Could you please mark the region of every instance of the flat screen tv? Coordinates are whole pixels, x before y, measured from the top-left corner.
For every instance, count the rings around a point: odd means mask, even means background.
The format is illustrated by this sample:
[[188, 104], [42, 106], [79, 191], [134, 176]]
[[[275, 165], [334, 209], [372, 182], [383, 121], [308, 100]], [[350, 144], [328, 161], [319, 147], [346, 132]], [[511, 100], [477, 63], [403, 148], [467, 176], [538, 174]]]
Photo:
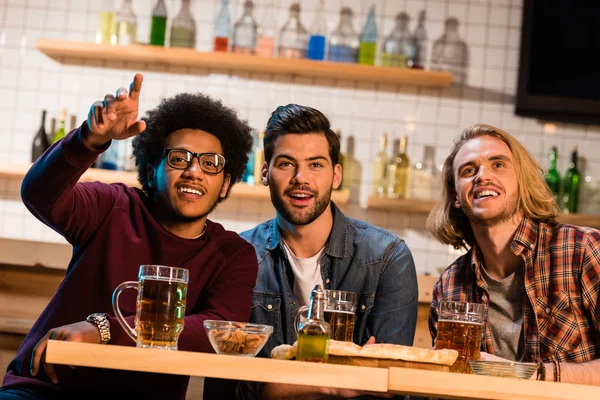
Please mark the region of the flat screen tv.
[[595, 124], [600, 123], [600, 38], [600, 0], [524, 0], [521, 42], [515, 114], [549, 121]]

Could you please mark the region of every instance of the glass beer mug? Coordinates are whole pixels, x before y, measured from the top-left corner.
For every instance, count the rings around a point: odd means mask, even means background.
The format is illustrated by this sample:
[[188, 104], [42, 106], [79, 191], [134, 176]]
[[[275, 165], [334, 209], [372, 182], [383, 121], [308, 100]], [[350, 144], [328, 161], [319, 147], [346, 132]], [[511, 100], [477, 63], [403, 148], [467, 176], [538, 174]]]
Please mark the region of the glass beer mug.
[[[116, 318], [125, 331], [140, 348], [157, 348], [165, 350], [176, 350], [179, 336], [184, 327], [184, 321], [189, 274], [188, 269], [154, 265], [142, 265], [139, 270], [138, 281], [127, 281], [120, 284], [113, 293], [112, 304]], [[118, 304], [120, 293], [126, 289], [136, 289], [138, 293], [136, 304], [135, 328], [131, 327], [124, 318]]]
[[[355, 315], [357, 308], [357, 294], [353, 292], [334, 290], [325, 290], [325, 302], [324, 317], [325, 321], [329, 323], [331, 327], [331, 338], [332, 340], [353, 342]], [[299, 308], [296, 314], [294, 326], [297, 334], [298, 332], [298, 327], [305, 318], [309, 307], [305, 305]]]
[[450, 372], [473, 373], [468, 360], [477, 360], [480, 356], [480, 350], [483, 332], [484, 307], [483, 304], [452, 301], [441, 301], [439, 304], [439, 314], [437, 328], [436, 345], [436, 349], [452, 349], [457, 350], [459, 354], [457, 359], [454, 364], [450, 367]]

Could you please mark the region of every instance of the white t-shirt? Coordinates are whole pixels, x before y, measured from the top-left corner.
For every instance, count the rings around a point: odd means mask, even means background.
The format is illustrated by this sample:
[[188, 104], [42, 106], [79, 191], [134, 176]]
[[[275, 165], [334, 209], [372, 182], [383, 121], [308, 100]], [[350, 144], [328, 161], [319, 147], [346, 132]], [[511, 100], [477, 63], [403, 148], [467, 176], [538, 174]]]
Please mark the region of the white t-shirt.
[[325, 247], [324, 247], [316, 254], [309, 258], [300, 258], [295, 255], [286, 243], [282, 240], [286, 252], [295, 278], [294, 283], [293, 291], [300, 302], [300, 306], [310, 304], [310, 298], [311, 292], [317, 284], [323, 285], [320, 264], [320, 259]]

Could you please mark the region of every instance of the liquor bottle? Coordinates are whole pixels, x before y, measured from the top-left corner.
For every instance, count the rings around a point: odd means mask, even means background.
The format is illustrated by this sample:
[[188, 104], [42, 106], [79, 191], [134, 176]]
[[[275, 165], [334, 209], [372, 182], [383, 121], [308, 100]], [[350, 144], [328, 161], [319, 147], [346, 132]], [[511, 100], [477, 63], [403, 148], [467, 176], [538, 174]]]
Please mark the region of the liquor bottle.
[[261, 23], [258, 28], [257, 35], [257, 39], [256, 54], [265, 57], [270, 57], [274, 56], [274, 47], [276, 32], [276, 21], [277, 21], [274, 10], [273, 0], [271, 0], [265, 5]]
[[550, 166], [545, 176], [545, 180], [551, 190], [558, 199], [560, 195], [560, 188], [561, 180], [560, 175], [557, 169], [557, 158], [558, 160], [557, 151], [557, 147], [553, 145], [549, 156]]
[[566, 213], [577, 213], [578, 208], [580, 177], [577, 165], [578, 157], [577, 146], [575, 146], [571, 155], [571, 161], [565, 175], [563, 186], [563, 195], [562, 210]]
[[395, 141], [394, 146], [395, 149], [394, 156], [388, 168], [388, 186], [387, 195], [389, 198], [400, 199], [407, 199], [408, 195], [409, 182], [410, 162], [408, 155], [406, 154], [407, 144], [407, 136], [403, 135], [400, 139]]
[[254, 6], [252, 0], [246, 0], [244, 3], [244, 8], [242, 17], [235, 24], [233, 33], [232, 52], [244, 54], [254, 54], [256, 51], [258, 26], [253, 16], [253, 10]]
[[432, 49], [431, 58], [431, 70], [437, 70], [450, 71], [453, 75], [453, 82], [459, 84], [466, 83], [467, 76], [468, 56], [468, 48], [466, 42], [459, 37], [458, 31], [459, 23], [457, 19], [452, 17], [445, 20], [445, 30], [440, 38], [435, 41]]
[[414, 40], [408, 31], [409, 17], [406, 13], [400, 12], [396, 17], [395, 21], [396, 23], [394, 30], [386, 38], [383, 45], [381, 62], [383, 66], [404, 68], [408, 66], [408, 60], [407, 49], [410, 49], [410, 42]]
[[423, 158], [421, 162], [416, 163], [410, 174], [411, 180], [411, 194], [409, 198], [421, 200], [431, 200], [435, 199], [435, 192], [439, 190], [439, 186], [435, 187], [434, 186], [437, 182], [438, 171], [434, 161], [435, 148], [427, 144], [424, 148]]
[[359, 63], [367, 65], [375, 65], [377, 38], [377, 30], [375, 12], [375, 6], [373, 5], [370, 9], [365, 26], [361, 35], [359, 54]]
[[325, 322], [324, 313], [326, 300], [324, 291], [321, 284], [317, 284], [311, 293], [311, 297], [307, 320], [300, 323], [298, 331], [298, 343], [296, 360], [301, 361], [319, 362], [324, 363], [328, 361], [328, 343], [331, 336], [331, 327], [329, 323]]
[[340, 150], [338, 158], [338, 163], [341, 165], [342, 169], [342, 180], [337, 190], [340, 190], [346, 187], [347, 182], [345, 180], [346, 177], [344, 173], [345, 173], [346, 167], [346, 155], [342, 152], [341, 147], [341, 132], [342, 131], [338, 130], [335, 132], [338, 137], [338, 139], [340, 143]]
[[52, 140], [52, 144], [53, 144], [64, 138], [66, 134], [65, 129], [65, 122], [67, 114], [67, 112], [66, 108], [62, 108], [61, 111], [59, 121], [59, 126], [58, 128], [54, 134]]
[[228, 5], [230, 0], [222, 0], [221, 7], [220, 11], [218, 15], [215, 23], [214, 46], [213, 48], [215, 52], [227, 52], [229, 45], [229, 39], [231, 27], [231, 20]]
[[98, 44], [116, 44], [116, 31], [115, 18], [116, 16], [114, 0], [102, 0], [101, 7], [98, 17], [98, 29], [96, 32], [95, 42]]
[[160, 46], [164, 46], [165, 41], [167, 18], [167, 13], [165, 4], [163, 0], [158, 0], [152, 14], [151, 22], [150, 41], [150, 45]]
[[362, 169], [359, 162], [355, 157], [355, 139], [351, 134], [347, 139], [346, 155], [343, 173], [343, 180], [345, 183], [345, 188], [349, 190], [350, 192], [349, 202], [353, 204], [359, 202]]
[[306, 58], [307, 54], [308, 40], [308, 33], [300, 20], [300, 3], [294, 3], [290, 5], [289, 12], [289, 17], [280, 32], [278, 53], [279, 57], [286, 58], [294, 58], [292, 59]]
[[179, 13], [172, 23], [170, 39], [170, 47], [195, 49], [196, 45], [196, 24], [192, 17], [190, 9], [190, 0], [182, 0], [182, 5]]
[[56, 132], [56, 127], [57, 119], [53, 117], [54, 118], [51, 118], [50, 126], [50, 130], [47, 135], [51, 144], [54, 142], [52, 141]]
[[44, 109], [42, 112], [42, 118], [40, 126], [33, 140], [31, 152], [31, 161], [34, 162], [50, 147], [50, 142], [47, 135], [45, 128], [45, 124], [47, 112]]
[[311, 27], [308, 46], [308, 58], [314, 60], [324, 60], [325, 56], [326, 39], [327, 31], [327, 24], [324, 7], [324, 0], [320, 0], [320, 4]]
[[421, 10], [419, 14], [418, 20], [418, 24], [415, 30], [414, 35], [414, 39], [416, 42], [416, 46], [417, 52], [412, 63], [411, 67], [413, 68], [426, 69], [427, 53], [427, 33], [425, 27], [425, 22], [426, 14], [425, 10]]
[[242, 182], [243, 182], [249, 185], [253, 185], [259, 182], [255, 182], [254, 176], [255, 156], [255, 152], [259, 145], [258, 133], [255, 129], [252, 132], [253, 143], [252, 150], [248, 156], [248, 160], [246, 164], [246, 167], [242, 176]]
[[373, 181], [373, 186], [372, 195], [380, 197], [385, 197], [387, 189], [387, 171], [389, 162], [389, 158], [387, 152], [387, 133], [383, 133], [380, 139], [380, 148], [375, 158], [374, 166]]
[[137, 23], [135, 14], [132, 7], [132, 0], [124, 0], [123, 4], [116, 17], [117, 25], [117, 43], [120, 45], [128, 45], [136, 42]]
[[69, 132], [73, 131], [76, 127], [77, 121], [77, 116], [72, 114], [70, 118], [69, 129], [68, 133]]
[[337, 28], [332, 33], [329, 41], [328, 54], [328, 61], [355, 63], [358, 61], [358, 53], [360, 42], [359, 36], [355, 31], [352, 24], [353, 11], [348, 7], [342, 7], [340, 14], [340, 22]]
[[262, 173], [262, 168], [265, 161], [264, 152], [263, 141], [264, 135], [264, 131], [260, 131], [258, 137], [257, 145], [254, 156], [254, 180], [255, 184], [260, 184], [262, 181], [261, 177]]

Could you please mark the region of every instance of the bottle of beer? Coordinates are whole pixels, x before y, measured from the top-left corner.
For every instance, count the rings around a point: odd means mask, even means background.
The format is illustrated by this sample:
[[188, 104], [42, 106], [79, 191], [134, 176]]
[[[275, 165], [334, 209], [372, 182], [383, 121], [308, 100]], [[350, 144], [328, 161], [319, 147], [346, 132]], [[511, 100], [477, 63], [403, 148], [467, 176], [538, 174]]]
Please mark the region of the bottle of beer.
[[580, 181], [580, 177], [577, 165], [578, 154], [577, 150], [577, 146], [575, 146], [571, 155], [571, 161], [565, 174], [563, 190], [563, 197], [562, 208], [564, 213], [576, 213], [578, 210], [578, 197]]
[[325, 292], [321, 284], [317, 284], [311, 293], [311, 297], [308, 318], [299, 328], [297, 354], [296, 359], [300, 361], [321, 362], [327, 362], [328, 358], [328, 342], [331, 336], [331, 327], [329, 323], [325, 322], [324, 316], [325, 302]]
[[53, 144], [64, 138], [66, 134], [65, 129], [65, 123], [67, 115], [67, 111], [66, 108], [62, 108], [61, 110], [58, 129], [54, 133], [52, 140], [52, 144]]
[[556, 166], [557, 162], [557, 147], [553, 145], [549, 156], [550, 166], [545, 176], [545, 180], [551, 190], [558, 199], [560, 192], [560, 175], [558, 171]]
[[33, 140], [32, 146], [31, 161], [34, 162], [50, 147], [50, 142], [47, 135], [45, 128], [46, 110], [43, 110], [41, 124]]

